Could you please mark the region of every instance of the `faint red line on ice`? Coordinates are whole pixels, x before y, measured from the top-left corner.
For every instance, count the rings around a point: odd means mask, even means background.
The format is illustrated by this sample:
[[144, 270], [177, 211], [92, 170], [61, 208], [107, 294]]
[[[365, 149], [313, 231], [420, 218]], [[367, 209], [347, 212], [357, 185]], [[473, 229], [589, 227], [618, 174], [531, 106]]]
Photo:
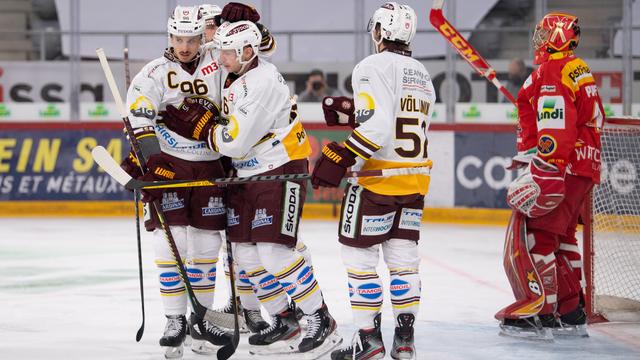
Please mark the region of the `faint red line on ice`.
[[640, 344], [639, 346], [640, 341], [638, 341], [638, 337], [619, 330], [618, 332], [622, 334], [629, 335], [627, 336], [622, 336], [619, 334], [613, 333], [605, 329], [600, 326], [590, 326], [589, 329], [600, 333], [606, 336], [622, 343], [630, 347], [635, 349], [640, 350]]
[[473, 275], [458, 268], [449, 265], [445, 263], [430, 257], [423, 255], [421, 256], [424, 260], [453, 273], [460, 276], [471, 280], [474, 282], [502, 293], [511, 294], [511, 292], [490, 282], [481, 279]]

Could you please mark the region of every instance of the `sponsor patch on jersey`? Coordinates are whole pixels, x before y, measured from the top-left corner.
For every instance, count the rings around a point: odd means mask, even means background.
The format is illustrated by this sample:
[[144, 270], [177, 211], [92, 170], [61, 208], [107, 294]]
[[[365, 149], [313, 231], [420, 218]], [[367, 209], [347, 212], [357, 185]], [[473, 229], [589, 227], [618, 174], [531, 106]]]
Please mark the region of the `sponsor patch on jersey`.
[[411, 285], [407, 282], [403, 280], [397, 279], [393, 279], [390, 284], [390, 291], [391, 295], [396, 296], [401, 296], [407, 293], [411, 289]]
[[259, 287], [260, 289], [269, 290], [273, 289], [280, 285], [278, 281], [273, 275], [269, 274], [263, 278], [259, 281]]
[[229, 119], [228, 118], [229, 122], [226, 126], [225, 125], [222, 131], [222, 136], [223, 142], [228, 143], [233, 141], [237, 136], [239, 129], [239, 127], [237, 119], [232, 115]]
[[216, 216], [223, 215], [226, 211], [223, 201], [223, 197], [209, 197], [209, 199], [207, 207], [201, 207], [202, 212], [202, 216]]
[[157, 113], [151, 101], [146, 97], [141, 95], [131, 104], [130, 109], [130, 113], [135, 117], [144, 117], [152, 120], [155, 119]]
[[413, 230], [419, 230], [421, 225], [421, 221], [423, 213], [422, 209], [403, 208], [401, 211], [401, 215], [400, 220], [398, 226], [400, 229]]
[[297, 278], [297, 284], [302, 285], [306, 285], [312, 282], [314, 278], [313, 273], [310, 267], [309, 266], [305, 266], [300, 273]]
[[375, 111], [375, 104], [373, 99], [368, 93], [364, 92], [360, 92], [355, 100], [355, 107], [356, 109], [355, 114], [355, 118], [358, 123], [363, 123], [370, 119], [374, 115]]
[[170, 211], [180, 209], [185, 207], [184, 200], [179, 198], [176, 192], [164, 192], [161, 204], [163, 211]]
[[281, 234], [293, 237], [295, 237], [297, 233], [298, 221], [298, 217], [300, 205], [300, 185], [296, 183], [287, 181], [285, 185], [284, 201], [283, 208], [283, 216], [281, 226]]
[[392, 229], [396, 212], [395, 211], [383, 215], [367, 216], [362, 217], [361, 231], [361, 235], [366, 236], [372, 236], [383, 235], [387, 233]]
[[557, 147], [557, 143], [555, 139], [551, 136], [546, 134], [541, 136], [538, 142], [538, 151], [543, 155], [550, 155], [554, 153]]
[[542, 85], [540, 88], [540, 93], [555, 93], [556, 91], [556, 86], [554, 85]]
[[372, 300], [380, 298], [382, 295], [383, 290], [380, 284], [374, 283], [366, 283], [361, 285], [357, 288], [356, 293], [366, 299]]
[[350, 238], [355, 238], [357, 226], [357, 217], [360, 204], [360, 198], [362, 190], [362, 187], [358, 186], [350, 186], [345, 198], [340, 225], [340, 235]]
[[231, 208], [230, 208], [228, 209], [227, 210], [227, 226], [234, 226], [239, 224], [240, 223], [239, 219], [239, 215], [235, 215], [235, 210]]
[[179, 284], [181, 280], [181, 279], [180, 275], [176, 272], [165, 272], [160, 274], [159, 279], [160, 282], [162, 286], [169, 287], [175, 286]]
[[538, 131], [545, 129], [565, 129], [565, 102], [563, 96], [542, 96], [538, 99], [537, 110], [537, 127]]
[[261, 164], [260, 163], [255, 157], [248, 160], [237, 161], [235, 160], [232, 161], [233, 167], [236, 169], [252, 169], [257, 167]]
[[273, 216], [271, 215], [267, 215], [266, 211], [266, 207], [261, 209], [256, 210], [254, 218], [251, 223], [252, 229], [259, 227], [270, 225], [272, 225], [273, 221]]

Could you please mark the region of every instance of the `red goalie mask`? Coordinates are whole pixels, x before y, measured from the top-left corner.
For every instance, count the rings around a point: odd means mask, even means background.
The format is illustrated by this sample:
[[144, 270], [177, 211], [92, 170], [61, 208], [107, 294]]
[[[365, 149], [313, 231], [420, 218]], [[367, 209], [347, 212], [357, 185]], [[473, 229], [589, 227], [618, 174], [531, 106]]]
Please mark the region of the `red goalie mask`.
[[546, 61], [549, 55], [554, 52], [571, 50], [577, 47], [580, 36], [580, 28], [578, 24], [578, 19], [576, 16], [562, 13], [549, 13], [543, 17], [541, 21], [536, 26], [532, 41], [535, 53], [534, 58], [534, 64], [540, 64]]

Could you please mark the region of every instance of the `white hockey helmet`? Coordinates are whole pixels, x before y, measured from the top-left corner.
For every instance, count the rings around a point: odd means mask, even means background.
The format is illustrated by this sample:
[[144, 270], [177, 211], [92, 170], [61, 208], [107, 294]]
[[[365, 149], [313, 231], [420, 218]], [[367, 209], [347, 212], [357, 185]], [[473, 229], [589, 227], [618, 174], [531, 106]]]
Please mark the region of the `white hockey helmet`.
[[[222, 50], [235, 50], [237, 56], [239, 60], [240, 64], [245, 64], [251, 61], [258, 53], [262, 37], [261, 33], [255, 24], [249, 21], [239, 21], [234, 23], [227, 22], [223, 23], [216, 31], [214, 38], [214, 42], [217, 49]], [[247, 46], [251, 46], [255, 56], [245, 61], [242, 60], [243, 49]]]
[[[409, 45], [415, 35], [417, 26], [417, 20], [415, 12], [410, 6], [393, 2], [387, 2], [375, 11], [369, 22], [367, 29], [372, 35], [373, 40], [377, 45], [384, 39]], [[374, 30], [377, 24], [380, 24], [381, 39], [378, 42], [374, 37]]]
[[204, 19], [205, 23], [210, 23], [208, 22], [213, 21], [214, 17], [221, 14], [222, 13], [222, 9], [218, 6], [213, 4], [201, 4], [199, 7], [200, 12], [203, 19]]
[[167, 26], [169, 35], [180, 36], [194, 36], [203, 35], [204, 33], [205, 22], [197, 6], [188, 7], [184, 6], [177, 6], [168, 20]]

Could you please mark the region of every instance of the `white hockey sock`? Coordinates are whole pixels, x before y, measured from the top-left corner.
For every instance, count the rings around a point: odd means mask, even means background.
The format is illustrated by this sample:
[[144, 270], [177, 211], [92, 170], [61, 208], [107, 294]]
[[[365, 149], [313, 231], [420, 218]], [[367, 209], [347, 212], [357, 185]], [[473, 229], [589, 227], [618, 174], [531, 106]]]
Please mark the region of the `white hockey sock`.
[[317, 310], [322, 306], [323, 300], [318, 284], [315, 278], [313, 270], [306, 262], [304, 256], [299, 257], [275, 275], [282, 285], [282, 286], [299, 308], [306, 314], [311, 314]]
[[394, 315], [397, 323], [397, 315], [405, 313], [410, 313], [415, 315], [418, 313], [420, 302], [420, 296], [421, 282], [418, 269], [404, 268], [397, 268], [395, 269], [390, 269], [390, 294]]
[[[186, 313], [187, 309], [187, 298], [184, 283], [178, 271], [177, 265], [167, 241], [164, 233], [160, 228], [153, 231], [155, 256], [155, 260], [158, 270], [161, 296], [165, 315], [181, 315]], [[186, 252], [186, 243], [187, 231], [185, 226], [171, 226], [170, 228], [176, 245], [184, 263]]]
[[288, 307], [288, 300], [283, 288], [276, 278], [271, 274], [267, 272], [264, 268], [260, 267], [260, 268], [247, 272], [247, 277], [252, 284], [257, 298], [265, 308], [269, 314], [274, 315], [283, 311]]
[[246, 272], [240, 269], [239, 274], [236, 270], [236, 284], [237, 294], [240, 298], [241, 303], [243, 308], [250, 310], [260, 310], [260, 302], [257, 297], [255, 292], [254, 287], [248, 277]]
[[209, 307], [213, 304], [216, 278], [216, 267], [218, 260], [217, 258], [213, 259], [193, 259], [187, 266], [187, 272], [189, 279], [191, 285], [199, 302], [205, 307]]
[[355, 325], [360, 329], [369, 329], [374, 327], [373, 321], [376, 315], [380, 312], [383, 301], [383, 294], [382, 283], [377, 273], [371, 270], [367, 271], [352, 269], [347, 269], [349, 285], [349, 293], [351, 306], [354, 318]]

